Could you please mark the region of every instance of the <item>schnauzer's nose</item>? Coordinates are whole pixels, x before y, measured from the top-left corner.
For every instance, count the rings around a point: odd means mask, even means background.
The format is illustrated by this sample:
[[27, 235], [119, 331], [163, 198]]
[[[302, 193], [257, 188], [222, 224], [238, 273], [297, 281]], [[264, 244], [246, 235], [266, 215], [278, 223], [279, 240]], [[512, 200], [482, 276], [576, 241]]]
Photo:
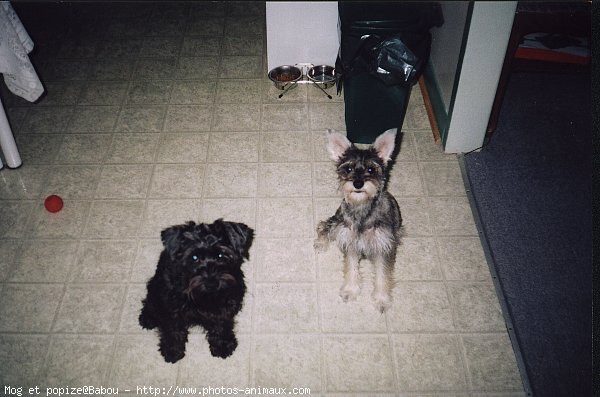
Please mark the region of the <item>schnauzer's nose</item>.
[[361, 189], [364, 185], [364, 181], [360, 180], [354, 180], [353, 183], [354, 188], [357, 189]]

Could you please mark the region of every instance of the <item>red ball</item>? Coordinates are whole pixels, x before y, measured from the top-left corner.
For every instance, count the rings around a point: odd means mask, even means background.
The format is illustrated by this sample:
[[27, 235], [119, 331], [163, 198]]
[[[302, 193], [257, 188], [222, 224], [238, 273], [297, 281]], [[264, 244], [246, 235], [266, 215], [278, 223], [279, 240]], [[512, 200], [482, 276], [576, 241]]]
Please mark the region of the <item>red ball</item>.
[[63, 200], [57, 195], [49, 195], [45, 200], [44, 205], [48, 212], [55, 213], [60, 211], [63, 207]]

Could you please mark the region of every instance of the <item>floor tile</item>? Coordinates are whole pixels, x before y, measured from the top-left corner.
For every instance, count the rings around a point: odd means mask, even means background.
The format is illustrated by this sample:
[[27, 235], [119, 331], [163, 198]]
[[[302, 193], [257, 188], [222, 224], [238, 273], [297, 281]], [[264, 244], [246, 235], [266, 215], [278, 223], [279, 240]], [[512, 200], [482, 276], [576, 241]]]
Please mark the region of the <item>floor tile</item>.
[[68, 333], [77, 332], [108, 333], [116, 331], [119, 323], [119, 315], [123, 302], [125, 289], [123, 285], [111, 284], [96, 285], [84, 284], [73, 284], [67, 287], [64, 297], [53, 328], [53, 332], [63, 332]]
[[260, 168], [258, 194], [263, 197], [309, 197], [312, 192], [310, 177], [311, 175], [311, 163], [272, 163], [270, 164], [262, 164]]
[[87, 106], [76, 108], [72, 117], [69, 123], [68, 131], [78, 133], [103, 132], [112, 132], [115, 125], [119, 108], [114, 106]]
[[165, 116], [166, 107], [162, 106], [147, 106], [126, 106], [122, 108], [117, 122], [115, 131], [122, 132], [160, 132], [162, 128]]
[[397, 365], [399, 388], [404, 391], [416, 392], [437, 391], [457, 391], [466, 388], [467, 380], [461, 356], [458, 337], [451, 335], [403, 334], [392, 336], [394, 353]]
[[430, 196], [461, 196], [465, 195], [465, 189], [459, 167], [457, 162], [423, 162], [421, 166], [423, 173], [426, 188]]
[[443, 280], [440, 264], [440, 260], [436, 252], [435, 239], [427, 237], [402, 237], [401, 242], [398, 248], [395, 265], [395, 274], [397, 279], [405, 281], [408, 280]]
[[394, 389], [394, 378], [392, 366], [392, 359], [388, 337], [384, 336], [329, 336], [324, 338], [324, 356], [326, 368], [324, 374], [326, 380], [325, 385], [326, 391], [349, 392], [386, 392]]
[[344, 302], [339, 294], [342, 281], [340, 276], [339, 281], [323, 283], [320, 284], [319, 296], [321, 315], [322, 330], [326, 333], [385, 333], [387, 329], [385, 316], [380, 313], [376, 308], [374, 303], [371, 298], [370, 293], [372, 286], [364, 282], [361, 293], [355, 301]]
[[213, 133], [210, 139], [207, 162], [257, 162], [259, 154], [259, 133], [248, 133], [244, 132], [238, 133], [223, 132], [221, 133]]
[[78, 249], [76, 264], [74, 270], [71, 274], [71, 281], [78, 282], [121, 282], [129, 278], [137, 243], [133, 240], [85, 240], [80, 242]]
[[251, 227], [256, 228], [256, 201], [253, 199], [234, 198], [232, 199], [204, 199], [202, 206], [202, 214], [201, 219], [205, 222], [212, 222], [217, 219], [222, 218], [230, 221], [241, 222], [246, 224]]
[[431, 214], [432, 224], [435, 231], [438, 235], [445, 236], [457, 235], [468, 236], [473, 236], [477, 235], [477, 231], [468, 200], [466, 197], [439, 198], [435, 197], [429, 197], [429, 203]]
[[26, 229], [30, 215], [36, 203], [29, 201], [0, 201], [0, 216], [3, 220], [0, 224], [0, 238], [11, 238], [22, 237]]
[[200, 201], [195, 199], [180, 199], [176, 200], [165, 199], [159, 200], [151, 199], [148, 200], [140, 226], [139, 233], [140, 236], [149, 237], [159, 236], [160, 231], [174, 224], [182, 224], [189, 221], [196, 221], [200, 218], [201, 208]]
[[100, 134], [86, 135], [74, 134], [65, 136], [60, 147], [56, 163], [67, 164], [99, 164], [103, 162], [109, 150], [112, 139], [111, 135], [107, 134]]
[[208, 144], [209, 137], [207, 133], [163, 133], [160, 138], [156, 160], [159, 163], [192, 163], [205, 162], [207, 158]]
[[389, 326], [393, 332], [442, 332], [454, 330], [451, 305], [447, 292], [443, 283], [439, 282], [398, 282], [395, 286], [393, 292], [393, 302], [388, 314]]
[[305, 199], [297, 198], [271, 198], [267, 199], [259, 199], [258, 206], [257, 231], [261, 237], [310, 237], [313, 235], [311, 222], [312, 216], [312, 204]]
[[210, 79], [218, 77], [218, 73], [220, 69], [219, 62], [219, 58], [215, 57], [184, 57], [179, 57], [175, 78], [182, 79]]
[[173, 85], [173, 82], [168, 80], [151, 80], [149, 81], [136, 81], [131, 83], [126, 98], [126, 103], [130, 105], [143, 104], [160, 104], [168, 102], [169, 100]]
[[63, 289], [63, 285], [59, 284], [5, 284], [0, 291], [0, 301], [4, 303], [0, 308], [0, 316], [3, 320], [0, 324], [0, 332], [4, 332], [41, 333], [50, 331], [54, 317], [56, 311], [60, 301]]
[[466, 332], [491, 332], [495, 331], [500, 332], [506, 329], [506, 325], [503, 318], [501, 309], [493, 286], [489, 283], [449, 283], [449, 292], [452, 301], [455, 307], [456, 323], [457, 329]]
[[310, 161], [312, 157], [310, 144], [311, 142], [309, 134], [301, 132], [294, 133], [284, 132], [270, 132], [266, 133], [262, 133], [261, 153], [260, 160], [264, 162], [295, 162]]
[[3, 369], [0, 373], [0, 381], [4, 387], [12, 385], [26, 385], [32, 387], [38, 385], [36, 377], [41, 371], [49, 344], [49, 337], [46, 335], [2, 335], [0, 337], [0, 358], [3, 364]]
[[195, 80], [190, 81], [186, 80], [182, 81], [175, 81], [173, 84], [173, 88], [171, 92], [170, 99], [170, 104], [194, 104], [207, 105], [212, 104], [215, 98], [215, 95], [217, 84], [216, 80], [210, 80], [202, 79], [204, 80], [193, 81]]
[[139, 241], [137, 250], [130, 278], [130, 281], [136, 283], [146, 283], [155, 273], [160, 254], [164, 247], [163, 246], [160, 237], [160, 232], [157, 232], [155, 237], [151, 239], [146, 239]]
[[256, 242], [259, 249], [259, 257], [257, 260], [257, 279], [266, 282], [275, 282], [279, 281], [296, 282], [311, 282], [315, 281], [315, 273], [313, 239], [293, 239], [263, 239]]
[[200, 198], [202, 194], [202, 187], [204, 176], [205, 166], [194, 164], [161, 164], [155, 166], [148, 194], [152, 198]]
[[210, 198], [217, 198], [256, 197], [257, 192], [258, 170], [258, 165], [250, 163], [215, 163], [207, 166], [208, 168], [206, 177], [205, 192], [205, 197]]
[[462, 280], [483, 281], [490, 280], [490, 273], [480, 241], [478, 237], [465, 238], [453, 237], [439, 237], [437, 239], [441, 257], [445, 259], [441, 262], [446, 280]]
[[259, 130], [261, 114], [260, 113], [260, 105], [256, 104], [216, 104], [214, 111], [214, 116], [212, 124], [212, 131], [223, 131], [227, 132], [232, 131], [238, 131], [242, 132]]
[[318, 330], [317, 313], [317, 296], [315, 284], [279, 283], [260, 283], [255, 286], [256, 310], [256, 321], [255, 328], [257, 333], [303, 333], [314, 332]]
[[506, 333], [500, 334], [466, 335], [462, 337], [469, 369], [471, 382], [475, 390], [490, 390], [507, 389], [520, 390], [522, 386], [516, 363], [510, 341]]
[[396, 197], [408, 196], [409, 197], [423, 196], [424, 192], [424, 189], [419, 170], [418, 163], [416, 162], [397, 162], [391, 170], [388, 185], [388, 191]]
[[93, 201], [88, 222], [82, 235], [87, 238], [119, 238], [135, 236], [135, 234], [143, 212], [143, 201]]
[[142, 165], [105, 165], [102, 171], [96, 191], [95, 197], [100, 198], [126, 199], [129, 198], [145, 198], [152, 173], [152, 168]]
[[255, 351], [254, 384], [269, 388], [290, 388], [299, 387], [310, 388], [311, 394], [321, 390], [321, 381], [322, 375], [319, 357], [321, 353], [320, 337], [313, 335], [263, 335], [257, 337], [255, 343]]
[[262, 107], [262, 131], [306, 131], [309, 129], [308, 114], [308, 106], [305, 104], [287, 104], [273, 105], [269, 104]]
[[114, 164], [117, 163], [150, 163], [154, 161], [160, 134], [156, 133], [139, 133], [133, 134], [126, 133], [116, 135], [113, 139], [112, 144], [105, 162]]
[[67, 384], [71, 387], [79, 387], [93, 385], [102, 385], [111, 359], [113, 348], [113, 337], [101, 335], [58, 335], [53, 337], [49, 349], [48, 357], [41, 377], [44, 387], [63, 387]]
[[75, 262], [77, 247], [77, 241], [46, 241], [32, 240], [24, 243], [22, 247], [23, 252], [16, 263], [17, 265], [10, 278], [10, 282], [26, 282], [33, 283], [37, 282], [41, 283], [46, 282], [55, 283], [66, 282]]
[[147, 332], [143, 335], [118, 335], [116, 338], [116, 348], [111, 371], [106, 383], [122, 389], [136, 390], [136, 385], [160, 385], [156, 387], [164, 385], [173, 385], [177, 384], [177, 373], [179, 365], [175, 365], [165, 362], [158, 350], [158, 338], [155, 332]]
[[[186, 352], [186, 357], [181, 361], [180, 370], [179, 381], [182, 387], [190, 387], [207, 386], [211, 385], [216, 388], [224, 387], [227, 388], [244, 388], [250, 386], [249, 376], [250, 356], [250, 352], [251, 344], [250, 339], [244, 336], [237, 336], [238, 346], [232, 355], [225, 360], [213, 357], [210, 353], [208, 344], [205, 339], [204, 335], [190, 335]], [[213, 369], [212, 371], [198, 371], [198, 367], [209, 367]]]
[[127, 91], [127, 83], [120, 81], [91, 81], [83, 88], [80, 96], [78, 102], [81, 105], [121, 105]]
[[57, 213], [49, 213], [44, 207], [42, 199], [35, 205], [29, 230], [30, 236], [40, 238], [60, 238], [75, 239], [79, 237], [84, 229], [86, 220], [89, 213], [91, 204], [90, 201], [82, 201], [65, 199], [63, 208]]
[[55, 166], [49, 167], [50, 170], [47, 183], [42, 192], [43, 197], [53, 194], [59, 194], [62, 199], [88, 199], [93, 198], [100, 177], [101, 169], [100, 165], [67, 165], [65, 166]]
[[181, 105], [175, 106], [173, 105], [168, 108], [164, 127], [164, 131], [182, 132], [191, 131], [206, 131], [210, 130], [213, 109], [212, 106], [206, 105]]

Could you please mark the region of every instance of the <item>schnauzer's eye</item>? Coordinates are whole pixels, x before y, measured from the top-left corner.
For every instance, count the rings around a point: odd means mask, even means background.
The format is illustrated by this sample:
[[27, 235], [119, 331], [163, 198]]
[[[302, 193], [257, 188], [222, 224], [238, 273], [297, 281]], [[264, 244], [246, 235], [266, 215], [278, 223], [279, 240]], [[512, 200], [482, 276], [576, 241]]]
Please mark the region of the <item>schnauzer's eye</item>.
[[351, 173], [353, 170], [353, 168], [349, 166], [347, 166], [345, 170], [347, 171], [345, 172]]
[[371, 174], [373, 173], [373, 168], [371, 167], [370, 166], [367, 170], [368, 173]]

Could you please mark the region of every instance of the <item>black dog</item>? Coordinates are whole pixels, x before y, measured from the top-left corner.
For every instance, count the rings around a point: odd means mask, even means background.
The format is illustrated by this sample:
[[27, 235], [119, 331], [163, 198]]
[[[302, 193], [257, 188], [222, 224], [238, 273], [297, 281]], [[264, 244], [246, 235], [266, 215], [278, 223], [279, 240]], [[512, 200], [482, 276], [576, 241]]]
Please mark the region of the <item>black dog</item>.
[[241, 309], [246, 288], [241, 265], [249, 256], [248, 252], [253, 238], [253, 230], [244, 224], [224, 221], [220, 219], [211, 224], [196, 224], [192, 222], [167, 228], [160, 233], [164, 248], [160, 257], [155, 275], [147, 283], [147, 293], [139, 319], [142, 328], [151, 329], [158, 327], [160, 334], [159, 350], [167, 362], [174, 363], [184, 357], [189, 327], [197, 325], [204, 327], [212, 356], [225, 358], [231, 355], [238, 345], [234, 332], [234, 317]]

